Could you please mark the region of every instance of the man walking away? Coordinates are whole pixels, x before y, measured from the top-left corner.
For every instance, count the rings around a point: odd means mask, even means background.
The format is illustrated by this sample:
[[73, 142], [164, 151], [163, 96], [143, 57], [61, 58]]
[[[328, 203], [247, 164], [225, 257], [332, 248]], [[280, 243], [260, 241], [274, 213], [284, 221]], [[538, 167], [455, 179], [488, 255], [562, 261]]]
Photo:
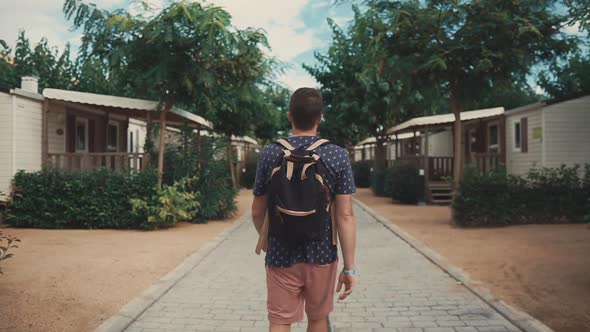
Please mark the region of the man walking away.
[[334, 305], [334, 293], [338, 261], [337, 248], [337, 238], [341, 242], [344, 267], [338, 277], [337, 293], [344, 289], [338, 300], [343, 300], [352, 293], [356, 274], [354, 261], [356, 234], [351, 195], [355, 190], [350, 160], [346, 150], [316, 136], [322, 117], [323, 102], [319, 91], [309, 88], [300, 88], [292, 95], [288, 115], [294, 135], [263, 147], [258, 160], [252, 209], [253, 222], [260, 236], [255, 252], [265, 251], [268, 315], [271, 332], [291, 331], [291, 324], [302, 321], [304, 308], [308, 319], [308, 332], [326, 332], [328, 328], [327, 318]]

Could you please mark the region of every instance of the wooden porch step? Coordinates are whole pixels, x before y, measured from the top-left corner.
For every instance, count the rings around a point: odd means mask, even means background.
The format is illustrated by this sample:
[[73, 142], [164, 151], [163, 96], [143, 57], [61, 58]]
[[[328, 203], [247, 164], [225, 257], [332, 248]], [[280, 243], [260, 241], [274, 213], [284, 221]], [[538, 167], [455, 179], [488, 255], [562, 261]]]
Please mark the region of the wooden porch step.
[[452, 198], [453, 194], [452, 192], [431, 192], [431, 197], [436, 198]]
[[451, 205], [452, 203], [452, 199], [433, 199], [432, 203], [436, 205]]
[[438, 181], [429, 183], [429, 192], [432, 204], [439, 205], [449, 205], [452, 203], [453, 195], [452, 185], [447, 182], [442, 181]]
[[446, 189], [450, 190], [452, 188], [451, 184], [444, 182], [432, 182], [428, 184], [431, 189]]

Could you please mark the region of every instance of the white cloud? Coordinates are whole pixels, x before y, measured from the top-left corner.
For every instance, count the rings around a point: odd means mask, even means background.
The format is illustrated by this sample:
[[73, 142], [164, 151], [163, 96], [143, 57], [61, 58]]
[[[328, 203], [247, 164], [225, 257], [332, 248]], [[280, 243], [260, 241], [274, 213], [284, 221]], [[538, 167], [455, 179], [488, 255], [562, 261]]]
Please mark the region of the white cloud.
[[546, 92], [543, 88], [538, 85], [533, 83], [532, 86], [532, 87], [534, 90], [536, 94], [542, 95], [546, 94]]
[[[4, 1], [0, 2], [0, 39], [6, 40], [10, 46], [14, 46], [16, 41], [19, 30], [24, 29], [28, 38], [32, 45], [36, 44], [41, 38], [46, 37], [50, 46], [56, 46], [62, 51], [68, 42], [76, 48], [80, 43], [80, 33], [69, 31], [73, 24], [66, 20], [62, 10], [64, 0], [20, 0], [18, 1]], [[98, 0], [96, 2], [99, 7], [108, 8], [125, 3], [125, 0]]]
[[14, 46], [17, 38], [18, 30], [25, 29], [27, 36], [33, 45], [43, 37], [47, 37], [50, 45], [57, 46], [62, 50], [66, 42], [63, 36], [68, 34], [68, 27], [64, 25], [62, 17], [55, 17], [56, 8], [61, 8], [62, 0], [46, 0], [41, 3], [33, 0], [24, 0], [16, 2], [3, 2], [0, 6], [0, 39], [6, 40], [10, 46]]
[[245, 0], [212, 0], [211, 3], [225, 8], [232, 16], [232, 23], [237, 27], [241, 29], [249, 27], [261, 28], [266, 31], [272, 51], [271, 54], [284, 61], [290, 61], [298, 55], [311, 49], [317, 46], [320, 42], [315, 36], [315, 32], [310, 29], [306, 29], [304, 22], [298, 17], [302, 10], [309, 0], [291, 0], [287, 1], [269, 0], [259, 0], [255, 1]]
[[[281, 80], [291, 88], [296, 88], [302, 86], [317, 86], [317, 82], [300, 67], [300, 63], [293, 61], [297, 56], [308, 51], [322, 46], [322, 42], [317, 36], [318, 30], [306, 27], [300, 15], [305, 6], [312, 0], [207, 0], [212, 4], [224, 7], [232, 16], [232, 24], [241, 29], [249, 27], [262, 28], [267, 34], [270, 45], [272, 49], [269, 53], [273, 56], [293, 67], [281, 76]], [[28, 37], [32, 44], [37, 43], [42, 37], [46, 37], [51, 45], [62, 50], [68, 41], [75, 47], [80, 44], [80, 31], [70, 32], [71, 22], [66, 21], [62, 12], [63, 0], [20, 0], [18, 1], [0, 1], [0, 39], [6, 40], [10, 45], [14, 46], [19, 29], [25, 29]], [[95, 3], [101, 8], [113, 9], [130, 2], [126, 0], [96, 0]], [[156, 8], [160, 8], [171, 0], [148, 0], [147, 2]], [[322, 11], [328, 6], [322, 2], [314, 2], [312, 6], [314, 10]], [[128, 10], [138, 13], [139, 9], [132, 6]]]
[[573, 34], [579, 34], [580, 32], [579, 27], [580, 29], [580, 22], [576, 22], [572, 25], [566, 26], [562, 28], [562, 30], [564, 33]]
[[279, 76], [278, 80], [292, 90], [295, 90], [302, 87], [319, 87], [319, 83], [308, 73], [302, 68], [297, 68], [286, 70], [283, 75]]

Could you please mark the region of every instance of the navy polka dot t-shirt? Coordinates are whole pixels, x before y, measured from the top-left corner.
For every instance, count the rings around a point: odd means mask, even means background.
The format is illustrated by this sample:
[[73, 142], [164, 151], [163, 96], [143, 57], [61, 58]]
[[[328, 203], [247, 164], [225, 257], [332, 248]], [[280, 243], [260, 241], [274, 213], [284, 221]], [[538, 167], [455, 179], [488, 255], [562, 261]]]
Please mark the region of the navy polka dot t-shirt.
[[[329, 218], [326, 218], [325, 223], [327, 237], [321, 240], [309, 240], [292, 249], [288, 244], [277, 238], [269, 236], [265, 264], [270, 267], [287, 267], [299, 263], [316, 264], [320, 265], [332, 263], [337, 260], [337, 248], [332, 241], [332, 226]], [[320, 157], [328, 173], [323, 175], [331, 192], [336, 195], [353, 194], [355, 189], [350, 159], [346, 150], [334, 144], [325, 144], [315, 150]], [[269, 180], [273, 169], [281, 159], [283, 155], [283, 147], [276, 144], [269, 144], [262, 149], [258, 161], [254, 190], [254, 195], [261, 196], [266, 194]], [[295, 148], [303, 146], [308, 146], [319, 139], [315, 136], [293, 136], [286, 139]]]

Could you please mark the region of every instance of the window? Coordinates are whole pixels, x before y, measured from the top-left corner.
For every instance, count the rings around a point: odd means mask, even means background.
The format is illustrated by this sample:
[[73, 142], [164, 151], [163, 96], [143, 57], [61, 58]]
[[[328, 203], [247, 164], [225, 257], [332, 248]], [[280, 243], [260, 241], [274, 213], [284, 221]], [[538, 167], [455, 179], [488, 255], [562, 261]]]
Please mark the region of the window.
[[493, 124], [488, 127], [488, 139], [489, 145], [488, 150], [491, 152], [497, 152], [500, 150], [499, 147], [499, 128], [497, 124]]
[[88, 120], [84, 118], [76, 118], [76, 152], [88, 152]]
[[515, 151], [520, 151], [521, 147], [521, 142], [522, 138], [521, 135], [522, 131], [521, 130], [521, 123], [522, 122], [518, 121], [513, 123], [513, 146]]
[[107, 146], [108, 150], [113, 151], [117, 151], [118, 149], [118, 142], [119, 124], [115, 122], [111, 122], [108, 124], [107, 133]]
[[472, 153], [477, 152], [477, 133], [476, 129], [470, 129], [468, 130], [467, 139], [468, 139], [467, 146], [467, 151], [468, 155]]

